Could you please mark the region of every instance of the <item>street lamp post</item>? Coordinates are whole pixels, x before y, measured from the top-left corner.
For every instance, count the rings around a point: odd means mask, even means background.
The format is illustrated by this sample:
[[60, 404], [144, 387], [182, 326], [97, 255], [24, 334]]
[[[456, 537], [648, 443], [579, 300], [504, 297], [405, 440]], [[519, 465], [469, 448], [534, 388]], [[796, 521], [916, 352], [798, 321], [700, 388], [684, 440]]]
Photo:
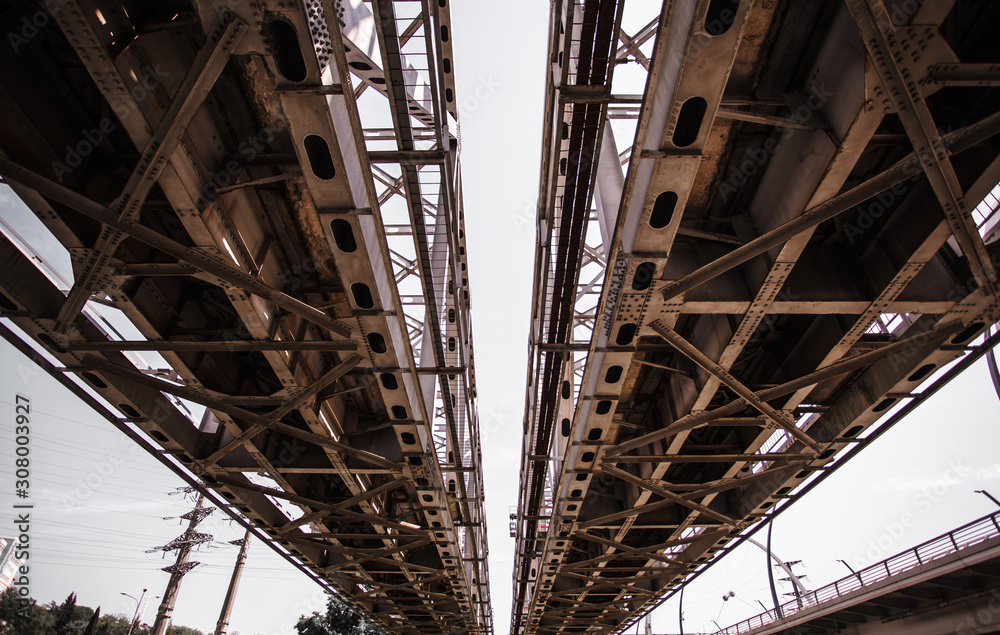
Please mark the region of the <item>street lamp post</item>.
[[841, 559], [836, 560], [841, 563], [850, 570], [852, 574], [856, 576], [861, 586], [865, 586], [863, 580], [859, 573], [852, 568], [845, 560]]
[[1000, 501], [988, 492], [984, 490], [975, 490], [975, 493], [979, 493], [984, 495], [1000, 507]]
[[129, 628], [126, 635], [131, 635], [132, 632], [138, 619], [139, 611], [142, 600], [145, 596], [147, 590], [145, 587], [139, 599], [137, 599], [129, 594], [124, 592], [120, 592], [120, 594], [133, 599], [136, 603], [136, 608], [132, 619], [130, 623]]
[[683, 622], [683, 602], [684, 592], [686, 585], [682, 585], [680, 592], [679, 615], [679, 625], [680, 635], [684, 635]]
[[158, 599], [163, 597], [160, 595], [153, 595], [147, 597], [140, 610], [139, 614], [139, 618], [137, 624], [144, 621], [144, 617], [145, 613], [148, 608], [148, 604], [153, 600]]

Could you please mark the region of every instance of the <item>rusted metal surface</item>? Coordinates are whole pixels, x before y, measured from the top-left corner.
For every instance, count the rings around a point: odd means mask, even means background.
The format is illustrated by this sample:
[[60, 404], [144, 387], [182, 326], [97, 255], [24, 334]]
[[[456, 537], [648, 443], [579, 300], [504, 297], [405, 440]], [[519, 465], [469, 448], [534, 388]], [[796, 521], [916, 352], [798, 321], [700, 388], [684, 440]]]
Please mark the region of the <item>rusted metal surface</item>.
[[[971, 212], [1000, 180], [997, 127], [1000, 99], [993, 89], [997, 8], [987, 3], [932, 3], [909, 12], [899, 3], [669, 1], [634, 34], [617, 30], [617, 65], [632, 65], [646, 77], [639, 108], [618, 105], [641, 88], [624, 84], [616, 91], [592, 89], [587, 103], [609, 103], [609, 120], [631, 122], [631, 136], [602, 134], [605, 143], [631, 143], [631, 148], [602, 148], [598, 176], [620, 157], [627, 158], [624, 184], [602, 179], [590, 213], [600, 221], [605, 268], [590, 331], [542, 330], [540, 322], [570, 305], [552, 291], [587, 267], [586, 258], [563, 258], [559, 271], [549, 266], [560, 173], [560, 116], [566, 73], [559, 74], [563, 26], [591, 2], [554, 2], [539, 216], [539, 239], [520, 504], [514, 525], [517, 541], [511, 633], [619, 633], [726, 550], [729, 543], [796, 495], [817, 473], [834, 469], [842, 452], [899, 405], [912, 402], [935, 372], [964, 354], [999, 317], [994, 294], [996, 245], [983, 239], [991, 222]], [[580, 51], [604, 44], [595, 38], [575, 43]], [[552, 376], [547, 361], [561, 358], [563, 371]]]
[[[59, 2], [33, 36], [1, 54], [0, 173], [26, 207], [3, 212], [33, 214], [45, 228], [28, 244], [0, 239], [2, 311], [24, 339], [54, 362], [47, 367], [119, 411], [114, 424], [157, 445], [168, 465], [203, 489], [318, 583], [337, 592], [385, 630], [402, 633], [492, 633], [474, 373], [448, 2], [382, 2], [379, 8], [399, 21], [398, 29], [377, 25], [366, 4], [261, 2], [119, 3]], [[356, 101], [367, 86], [388, 99], [400, 115], [390, 130]], [[0, 20], [14, 33], [24, 11], [39, 8], [25, 3], [0, 10]], [[437, 176], [431, 195], [414, 188], [432, 170]], [[407, 261], [400, 238], [430, 257]], [[58, 251], [72, 261], [72, 273], [47, 260]], [[410, 207], [403, 232], [392, 209]]]

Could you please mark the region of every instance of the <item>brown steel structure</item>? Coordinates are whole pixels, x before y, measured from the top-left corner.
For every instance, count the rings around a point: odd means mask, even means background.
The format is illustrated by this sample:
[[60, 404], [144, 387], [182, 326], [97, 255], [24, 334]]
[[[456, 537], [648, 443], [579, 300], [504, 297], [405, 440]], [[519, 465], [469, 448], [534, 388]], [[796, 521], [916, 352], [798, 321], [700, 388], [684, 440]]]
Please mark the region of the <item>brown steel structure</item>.
[[[381, 628], [398, 633], [492, 633], [468, 286], [450, 17], [448, 0], [345, 2], [330, 0], [32, 1], [6, 2], [0, 10], [0, 31], [8, 35], [0, 55], [0, 176], [44, 227], [36, 236], [0, 236], [0, 305], [7, 339], [38, 359], [40, 364], [183, 477], [202, 482], [204, 493], [320, 584], [339, 593]], [[72, 259], [72, 271], [60, 282], [55, 259]], [[15, 213], [14, 196], [1, 218]]]
[[[619, 633], [781, 506], [793, 500], [895, 408], [920, 402], [920, 387], [957, 358], [970, 360], [996, 341], [983, 335], [998, 320], [994, 188], [1000, 180], [1000, 5], [982, 1], [824, 0], [666, 0], [659, 11], [637, 22], [628, 0], [555, 0], [551, 15], [534, 293], [519, 507], [511, 525], [517, 539], [511, 633]], [[617, 148], [623, 129], [635, 137], [628, 149]], [[627, 82], [642, 72], [644, 87]]]

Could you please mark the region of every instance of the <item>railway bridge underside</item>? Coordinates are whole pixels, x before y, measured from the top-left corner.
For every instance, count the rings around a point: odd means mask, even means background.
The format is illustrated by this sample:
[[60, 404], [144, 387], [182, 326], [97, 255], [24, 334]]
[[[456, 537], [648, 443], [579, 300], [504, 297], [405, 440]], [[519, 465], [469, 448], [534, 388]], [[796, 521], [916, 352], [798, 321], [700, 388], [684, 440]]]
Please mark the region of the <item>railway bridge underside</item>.
[[996, 218], [1000, 133], [1000, 5], [988, 2], [675, 0], [643, 18], [627, 0], [562, 0], [552, 4], [534, 294], [519, 507], [511, 522], [517, 541], [511, 633], [621, 632], [759, 525], [832, 470], [868, 436], [877, 434], [995, 343], [992, 327], [998, 319]]
[[392, 633], [492, 633], [465, 239], [449, 2], [352, 1], [8, 1], [0, 11], [0, 32], [9, 34], [0, 52], [0, 160], [4, 206], [0, 239], [0, 312], [3, 335], [174, 471], [188, 479], [302, 571]]

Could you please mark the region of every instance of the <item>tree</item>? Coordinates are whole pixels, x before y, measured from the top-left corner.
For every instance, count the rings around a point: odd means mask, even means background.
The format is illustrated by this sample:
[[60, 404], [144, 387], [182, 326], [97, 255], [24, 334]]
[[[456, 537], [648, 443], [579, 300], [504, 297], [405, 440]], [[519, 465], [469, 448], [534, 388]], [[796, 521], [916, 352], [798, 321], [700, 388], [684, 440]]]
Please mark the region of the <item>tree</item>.
[[16, 588], [7, 588], [0, 597], [0, 635], [47, 635], [46, 622], [47, 612], [43, 607], [39, 607], [33, 599], [20, 597]]
[[298, 635], [378, 635], [382, 632], [368, 623], [353, 609], [347, 605], [342, 600], [331, 595], [328, 600], [326, 614], [322, 615], [316, 612], [309, 616], [301, 616], [295, 627]]
[[[131, 620], [130, 616], [110, 614], [101, 617], [98, 624], [96, 635], [127, 635]], [[132, 632], [133, 635], [148, 635], [149, 630], [138, 625]]]
[[55, 635], [76, 635], [77, 631], [74, 624], [77, 609], [76, 602], [76, 594], [72, 592], [58, 608], [49, 609], [55, 619], [52, 627]]
[[91, 617], [91, 618], [83, 635], [96, 635], [96, 630], [98, 622], [100, 618], [100, 607], [99, 605]]
[[[96, 612], [88, 607], [76, 605], [76, 594], [72, 592], [61, 605], [51, 602], [44, 606], [38, 606], [34, 599], [20, 596], [16, 588], [9, 588], [0, 593], [0, 635], [127, 635], [131, 621], [129, 616], [111, 614], [101, 616], [99, 606]], [[182, 626], [170, 626], [167, 635], [204, 635], [202, 631]], [[150, 635], [152, 628], [137, 624], [131, 631], [132, 635]]]

